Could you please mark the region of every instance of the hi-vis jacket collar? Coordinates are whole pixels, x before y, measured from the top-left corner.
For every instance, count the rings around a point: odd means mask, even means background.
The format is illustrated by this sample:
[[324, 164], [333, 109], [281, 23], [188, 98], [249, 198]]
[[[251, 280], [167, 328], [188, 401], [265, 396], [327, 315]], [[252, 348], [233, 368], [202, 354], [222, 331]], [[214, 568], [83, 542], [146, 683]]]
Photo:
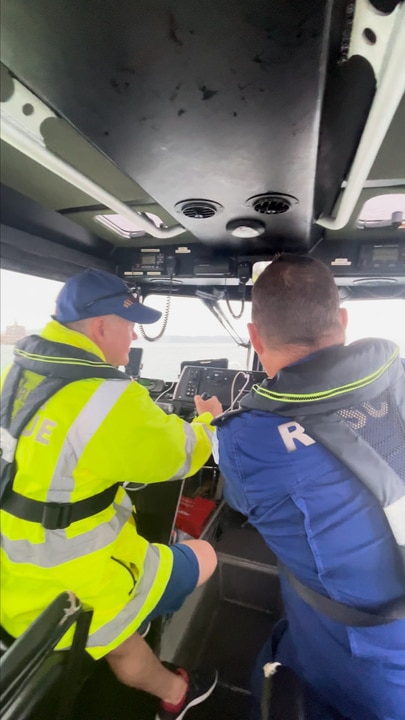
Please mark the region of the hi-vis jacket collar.
[[[32, 335], [23, 339], [16, 344], [14, 354], [15, 363], [24, 369], [29, 370], [45, 377], [62, 378], [72, 380], [96, 377], [115, 379], [130, 379], [124, 374], [106, 362], [100, 350], [89, 340], [80, 334], [68, 329], [54, 321], [45, 328], [42, 336]], [[72, 346], [72, 334], [76, 345]], [[47, 336], [52, 337], [51, 341]]]
[[101, 360], [105, 361], [105, 357], [101, 349], [89, 338], [87, 336], [68, 327], [55, 320], [50, 320], [41, 331], [40, 336], [46, 340], [66, 344], [80, 349], [98, 356]]
[[388, 384], [401, 376], [403, 372], [402, 364], [399, 357], [399, 347], [390, 341], [379, 339], [363, 339], [346, 346], [342, 345], [330, 347], [316, 353], [302, 362], [286, 367], [274, 379], [267, 379], [260, 385], [255, 385], [250, 393], [241, 402], [241, 410], [252, 409], [269, 411], [281, 414], [290, 414], [298, 415], [302, 412], [307, 415], [336, 410], [347, 405], [350, 396], [350, 404], [368, 401], [370, 394], [374, 397], [387, 388]]

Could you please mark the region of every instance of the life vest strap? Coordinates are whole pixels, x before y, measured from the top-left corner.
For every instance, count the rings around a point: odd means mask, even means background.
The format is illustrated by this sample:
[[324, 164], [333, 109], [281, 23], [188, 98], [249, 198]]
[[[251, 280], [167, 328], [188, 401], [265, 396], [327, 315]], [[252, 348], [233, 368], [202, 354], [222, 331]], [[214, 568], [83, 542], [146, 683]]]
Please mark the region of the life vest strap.
[[25, 497], [11, 489], [7, 490], [2, 505], [4, 511], [20, 519], [41, 524], [45, 529], [54, 530], [67, 528], [70, 524], [97, 514], [108, 507], [114, 501], [119, 485], [118, 483], [91, 497], [72, 503], [42, 502]]
[[322, 614], [334, 621], [350, 627], [372, 627], [386, 624], [396, 620], [405, 619], [405, 599], [400, 599], [387, 604], [373, 611], [366, 611], [353, 607], [324, 595], [301, 583], [295, 575], [280, 561], [278, 561], [279, 567], [301, 599], [317, 612]]

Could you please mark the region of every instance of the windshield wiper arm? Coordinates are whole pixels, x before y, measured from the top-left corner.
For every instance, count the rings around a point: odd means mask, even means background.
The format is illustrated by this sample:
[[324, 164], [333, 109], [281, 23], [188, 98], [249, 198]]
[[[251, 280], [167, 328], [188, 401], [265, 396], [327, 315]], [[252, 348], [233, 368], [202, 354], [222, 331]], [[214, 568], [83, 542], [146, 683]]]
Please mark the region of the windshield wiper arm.
[[250, 342], [243, 341], [225, 315], [220, 307], [216, 298], [203, 291], [196, 290], [196, 294], [204, 304], [224, 328], [237, 345], [249, 349], [250, 347]]

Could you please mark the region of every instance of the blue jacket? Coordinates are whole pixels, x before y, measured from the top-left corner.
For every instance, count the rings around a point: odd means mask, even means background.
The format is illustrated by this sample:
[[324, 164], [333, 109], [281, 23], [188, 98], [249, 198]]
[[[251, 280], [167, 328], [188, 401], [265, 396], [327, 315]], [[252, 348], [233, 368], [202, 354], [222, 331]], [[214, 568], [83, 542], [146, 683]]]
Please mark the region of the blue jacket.
[[[287, 420], [271, 412], [250, 409], [229, 416], [218, 426], [219, 465], [225, 479], [225, 497], [230, 506], [247, 516], [251, 524], [256, 527], [272, 550], [302, 583], [336, 600], [364, 610], [375, 608], [405, 595], [405, 579], [394, 539], [381, 507], [368, 488], [329, 451], [305, 433], [287, 445], [279, 428]], [[289, 666], [311, 685], [334, 707], [352, 720], [405, 720], [405, 620], [398, 620], [383, 626], [362, 628], [343, 626], [316, 612], [299, 597], [282, 574], [280, 578], [288, 625], [278, 647], [276, 660]]]

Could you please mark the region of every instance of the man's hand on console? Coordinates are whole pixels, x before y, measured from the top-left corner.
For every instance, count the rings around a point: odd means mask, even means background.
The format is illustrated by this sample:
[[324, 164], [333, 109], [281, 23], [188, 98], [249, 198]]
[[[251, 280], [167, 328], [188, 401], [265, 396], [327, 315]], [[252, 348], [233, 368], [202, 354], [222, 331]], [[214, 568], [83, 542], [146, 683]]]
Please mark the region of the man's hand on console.
[[197, 411], [198, 415], [199, 415], [205, 412], [209, 412], [215, 417], [223, 413], [223, 408], [220, 402], [216, 396], [212, 396], [204, 397], [205, 393], [204, 392], [202, 396], [198, 395], [194, 396], [194, 401]]

